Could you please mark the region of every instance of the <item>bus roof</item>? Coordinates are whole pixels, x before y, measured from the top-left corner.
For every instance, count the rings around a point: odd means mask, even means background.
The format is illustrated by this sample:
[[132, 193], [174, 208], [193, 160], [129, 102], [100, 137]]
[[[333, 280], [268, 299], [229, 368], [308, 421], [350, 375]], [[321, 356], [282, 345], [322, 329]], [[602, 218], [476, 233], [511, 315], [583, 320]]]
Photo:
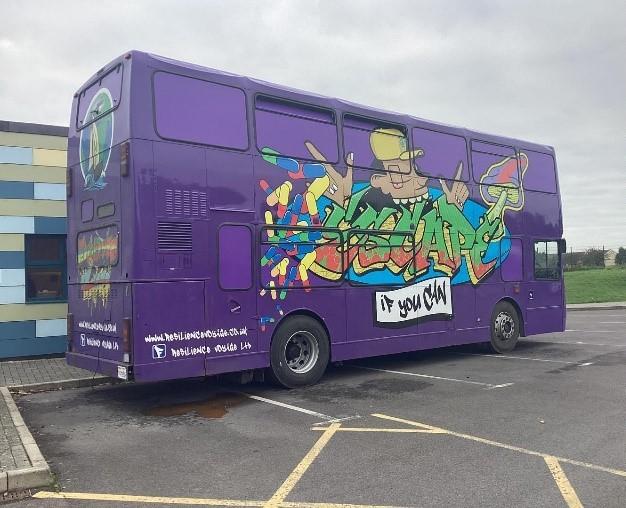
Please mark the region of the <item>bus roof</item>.
[[374, 118], [388, 122], [392, 122], [427, 128], [437, 128], [449, 133], [453, 133], [470, 138], [477, 138], [498, 144], [503, 144], [553, 154], [555, 149], [551, 146], [504, 136], [491, 134], [421, 118], [416, 116], [395, 112], [364, 105], [347, 100], [323, 95], [265, 81], [261, 79], [248, 77], [196, 64], [185, 62], [154, 54], [135, 50], [130, 50], [112, 61], [87, 80], [77, 93], [84, 89], [107, 70], [125, 59], [129, 59], [167, 71], [177, 70], [197, 77], [210, 78], [217, 78], [233, 86], [248, 90], [252, 90], [290, 100], [309, 103], [315, 105]]

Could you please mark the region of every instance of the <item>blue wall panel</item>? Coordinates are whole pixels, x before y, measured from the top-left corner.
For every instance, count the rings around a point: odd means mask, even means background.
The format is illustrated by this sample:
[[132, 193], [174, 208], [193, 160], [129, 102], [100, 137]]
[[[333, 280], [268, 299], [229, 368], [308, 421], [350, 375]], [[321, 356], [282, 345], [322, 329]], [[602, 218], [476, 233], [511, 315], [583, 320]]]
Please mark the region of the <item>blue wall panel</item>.
[[32, 165], [33, 161], [33, 149], [29, 147], [0, 146], [0, 163], [13, 164], [19, 164]]
[[35, 217], [35, 234], [67, 234], [67, 219], [64, 217]]
[[32, 338], [36, 337], [36, 321], [32, 320], [30, 321], [26, 321], [4, 322], [0, 323], [0, 342], [7, 340], [27, 338]]
[[14, 339], [0, 340], [0, 358], [6, 358], [52, 354], [65, 353], [67, 346], [67, 336], [59, 336], [57, 337], [33, 338]]
[[17, 269], [25, 267], [25, 255], [23, 251], [0, 251], [0, 268], [8, 268]]
[[28, 182], [0, 181], [0, 198], [32, 199], [34, 199], [34, 183]]

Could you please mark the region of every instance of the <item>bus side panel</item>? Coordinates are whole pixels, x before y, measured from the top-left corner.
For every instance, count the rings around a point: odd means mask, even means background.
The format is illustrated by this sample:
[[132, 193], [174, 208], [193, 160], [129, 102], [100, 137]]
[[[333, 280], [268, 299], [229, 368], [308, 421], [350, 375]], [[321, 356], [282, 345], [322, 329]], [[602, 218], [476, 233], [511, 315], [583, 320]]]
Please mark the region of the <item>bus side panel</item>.
[[207, 328], [205, 316], [204, 285], [203, 281], [176, 281], [174, 282], [159, 282], [137, 283], [133, 284], [133, 319], [134, 329], [133, 338], [134, 378], [138, 381], [147, 381], [204, 376], [205, 372], [203, 351], [206, 347], [205, 332]]

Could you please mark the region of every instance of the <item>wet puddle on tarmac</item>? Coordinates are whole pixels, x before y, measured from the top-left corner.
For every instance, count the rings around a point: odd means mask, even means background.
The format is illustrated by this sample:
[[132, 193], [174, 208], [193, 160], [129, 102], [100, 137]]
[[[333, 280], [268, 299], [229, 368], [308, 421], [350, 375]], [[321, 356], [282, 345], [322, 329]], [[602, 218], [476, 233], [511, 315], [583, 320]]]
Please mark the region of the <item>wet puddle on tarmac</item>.
[[201, 417], [209, 419], [218, 419], [225, 416], [230, 408], [241, 403], [248, 398], [244, 396], [236, 393], [218, 393], [208, 399], [184, 403], [152, 407], [145, 413], [150, 416], [168, 417], [173, 416], [181, 416], [187, 414], [194, 414]]

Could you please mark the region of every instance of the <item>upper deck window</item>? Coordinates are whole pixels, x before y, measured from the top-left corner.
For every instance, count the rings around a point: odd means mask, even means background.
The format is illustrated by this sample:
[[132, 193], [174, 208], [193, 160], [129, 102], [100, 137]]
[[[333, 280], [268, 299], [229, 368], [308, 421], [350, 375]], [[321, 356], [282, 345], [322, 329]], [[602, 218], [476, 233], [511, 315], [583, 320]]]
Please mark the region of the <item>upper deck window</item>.
[[256, 142], [258, 150], [263, 154], [272, 155], [279, 154], [298, 159], [311, 160], [318, 160], [309, 147], [318, 152], [329, 162], [336, 163], [338, 158], [337, 133], [335, 112], [314, 106], [301, 104], [263, 96], [257, 96], [255, 106]]
[[522, 150], [528, 156], [528, 168], [524, 177], [524, 189], [529, 190], [552, 193], [556, 193], [556, 170], [553, 155], [526, 150]]
[[153, 86], [154, 88], [155, 122], [157, 134], [163, 138], [186, 142], [244, 150], [248, 148], [248, 139], [245, 94], [241, 89], [188, 77], [158, 71], [154, 76]]
[[519, 188], [521, 180], [519, 172], [519, 163], [515, 149], [510, 146], [500, 145], [473, 140], [471, 145], [472, 151], [472, 169], [474, 181], [475, 181], [490, 187], [495, 186]]
[[383, 160], [396, 159], [410, 153], [405, 127], [400, 125], [392, 124], [372, 119], [346, 114], [343, 118], [344, 156], [347, 160], [349, 154], [353, 154], [354, 166], [367, 169], [383, 170]]
[[[105, 74], [89, 84], [79, 95], [77, 112], [76, 125], [77, 131], [110, 113], [119, 106], [122, 89], [123, 68], [122, 64], [118, 64]], [[109, 90], [107, 96], [102, 100], [94, 100], [95, 96], [103, 89]]]
[[459, 165], [462, 165], [461, 175], [458, 179], [464, 181], [469, 181], [469, 169], [467, 159], [467, 145], [464, 137], [422, 128], [412, 128], [413, 146], [424, 153], [416, 161], [420, 173], [431, 177], [447, 179], [455, 179]]

